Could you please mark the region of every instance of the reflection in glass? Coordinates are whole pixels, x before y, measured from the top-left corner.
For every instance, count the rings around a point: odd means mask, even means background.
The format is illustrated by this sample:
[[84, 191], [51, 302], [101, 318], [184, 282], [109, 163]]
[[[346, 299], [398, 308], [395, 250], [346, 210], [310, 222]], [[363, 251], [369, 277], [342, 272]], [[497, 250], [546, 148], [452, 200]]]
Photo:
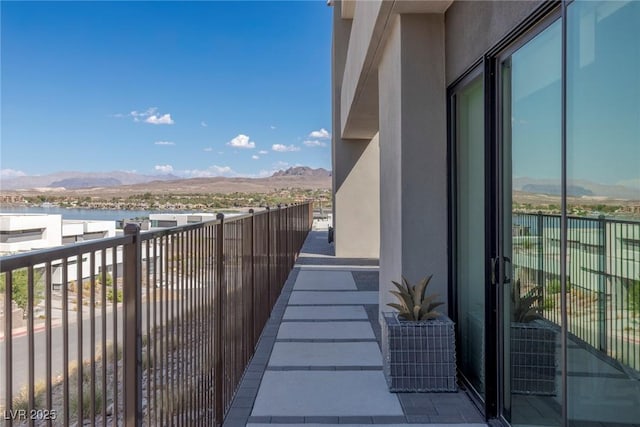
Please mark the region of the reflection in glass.
[[567, 24], [567, 113], [568, 243], [567, 272], [570, 289], [567, 295], [569, 340], [568, 345], [568, 407], [569, 425], [589, 426], [640, 425], [640, 1], [576, 1], [568, 6]]
[[484, 161], [484, 104], [482, 79], [480, 77], [456, 95], [456, 126], [457, 187], [456, 191], [457, 211], [456, 274], [458, 303], [458, 323], [461, 353], [460, 370], [484, 399], [485, 389], [484, 365], [485, 361], [484, 343], [485, 281], [485, 246], [484, 209], [485, 205], [484, 184], [485, 174]]
[[501, 149], [503, 172], [503, 229], [501, 245], [504, 254], [510, 262], [507, 274], [509, 278], [503, 289], [504, 323], [504, 397], [505, 415], [515, 426], [556, 426], [561, 424], [560, 355], [560, 294], [558, 290], [560, 267], [561, 133], [561, 21], [556, 21], [516, 51], [502, 65], [503, 139]]

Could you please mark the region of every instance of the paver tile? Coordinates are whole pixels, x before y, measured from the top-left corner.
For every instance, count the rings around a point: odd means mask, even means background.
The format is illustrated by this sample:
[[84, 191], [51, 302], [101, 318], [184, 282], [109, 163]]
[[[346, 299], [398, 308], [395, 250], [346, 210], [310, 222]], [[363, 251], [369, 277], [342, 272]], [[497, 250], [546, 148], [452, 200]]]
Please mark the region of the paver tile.
[[281, 324], [277, 337], [277, 339], [376, 339], [369, 322], [351, 322], [285, 322]]
[[366, 304], [378, 304], [378, 292], [368, 291], [358, 292], [360, 291], [293, 291], [289, 300], [289, 305], [343, 305]]
[[403, 411], [396, 396], [389, 392], [382, 371], [266, 371], [254, 405], [252, 415], [257, 416], [351, 416], [402, 415]]
[[303, 271], [300, 271], [297, 278], [293, 290], [351, 290], [356, 291], [357, 289], [353, 276], [349, 271], [328, 271], [307, 270]]
[[294, 342], [277, 342], [272, 352], [269, 366], [382, 366], [382, 357], [377, 342], [357, 342], [353, 343], [347, 342], [326, 343]]
[[364, 308], [360, 305], [356, 305], [352, 306], [291, 306], [286, 309], [283, 318], [285, 320], [356, 320], [360, 319], [365, 320], [367, 319], [367, 314]]

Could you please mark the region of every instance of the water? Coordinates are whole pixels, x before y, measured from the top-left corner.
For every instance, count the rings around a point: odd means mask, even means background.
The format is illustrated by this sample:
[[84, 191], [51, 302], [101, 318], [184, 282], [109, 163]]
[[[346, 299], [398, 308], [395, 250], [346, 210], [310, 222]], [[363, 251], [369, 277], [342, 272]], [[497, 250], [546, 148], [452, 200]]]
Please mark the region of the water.
[[[150, 211], [122, 210], [92, 209], [65, 208], [56, 206], [46, 207], [31, 207], [3, 206], [0, 210], [3, 213], [22, 214], [60, 214], [64, 220], [109, 220], [116, 221], [125, 219], [129, 219], [141, 217], [149, 217]], [[160, 213], [169, 211], [153, 211], [153, 213]], [[186, 211], [170, 211], [177, 213], [182, 213]]]

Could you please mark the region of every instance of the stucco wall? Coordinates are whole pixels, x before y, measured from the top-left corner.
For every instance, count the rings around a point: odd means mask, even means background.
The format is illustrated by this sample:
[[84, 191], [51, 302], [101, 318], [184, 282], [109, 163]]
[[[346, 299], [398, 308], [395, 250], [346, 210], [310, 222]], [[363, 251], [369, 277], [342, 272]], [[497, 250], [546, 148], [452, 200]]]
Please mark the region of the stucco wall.
[[446, 76], [447, 86], [463, 73], [488, 50], [492, 47], [544, 2], [543, 0], [513, 1], [484, 1], [480, 0], [472, 1], [456, 0], [448, 9], [445, 14], [446, 42]]
[[337, 256], [353, 258], [378, 258], [380, 237], [379, 230], [380, 225], [379, 194], [379, 148], [377, 135], [371, 140], [345, 140], [341, 138], [341, 98], [344, 94], [342, 85], [352, 21], [341, 19], [341, 7], [334, 7], [333, 48], [332, 76], [333, 92], [332, 102], [333, 106], [332, 149], [333, 184], [333, 222], [335, 229], [335, 251]]
[[446, 185], [447, 181], [446, 152], [446, 104], [444, 58], [444, 17], [440, 14], [396, 15], [379, 67], [380, 121], [381, 215], [380, 292], [380, 309], [386, 310], [386, 304], [394, 299], [389, 293], [391, 280], [399, 280], [401, 273], [413, 282], [429, 274], [434, 274], [430, 291], [439, 293], [445, 302], [447, 294], [447, 203]]

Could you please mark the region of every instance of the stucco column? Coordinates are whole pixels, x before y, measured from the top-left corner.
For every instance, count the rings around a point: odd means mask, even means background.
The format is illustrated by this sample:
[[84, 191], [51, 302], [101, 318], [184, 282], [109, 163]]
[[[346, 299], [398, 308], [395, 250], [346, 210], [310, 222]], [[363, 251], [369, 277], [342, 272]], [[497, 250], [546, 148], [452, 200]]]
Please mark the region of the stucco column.
[[380, 212], [381, 230], [380, 253], [380, 309], [386, 311], [391, 309], [385, 305], [395, 299], [388, 291], [392, 289], [391, 280], [400, 280], [402, 274], [412, 281], [416, 281], [426, 275], [433, 274], [430, 291], [439, 293], [443, 301], [447, 302], [447, 172], [446, 139], [446, 92], [444, 58], [444, 16], [437, 14], [407, 14], [395, 16], [378, 70], [379, 96], [380, 190]]
[[351, 258], [379, 258], [379, 153], [377, 136], [370, 140], [348, 140], [341, 138], [341, 99], [342, 85], [352, 20], [342, 19], [340, 3], [338, 1], [334, 6], [332, 46], [332, 103], [333, 107], [332, 148], [333, 190], [333, 219], [336, 256]]

